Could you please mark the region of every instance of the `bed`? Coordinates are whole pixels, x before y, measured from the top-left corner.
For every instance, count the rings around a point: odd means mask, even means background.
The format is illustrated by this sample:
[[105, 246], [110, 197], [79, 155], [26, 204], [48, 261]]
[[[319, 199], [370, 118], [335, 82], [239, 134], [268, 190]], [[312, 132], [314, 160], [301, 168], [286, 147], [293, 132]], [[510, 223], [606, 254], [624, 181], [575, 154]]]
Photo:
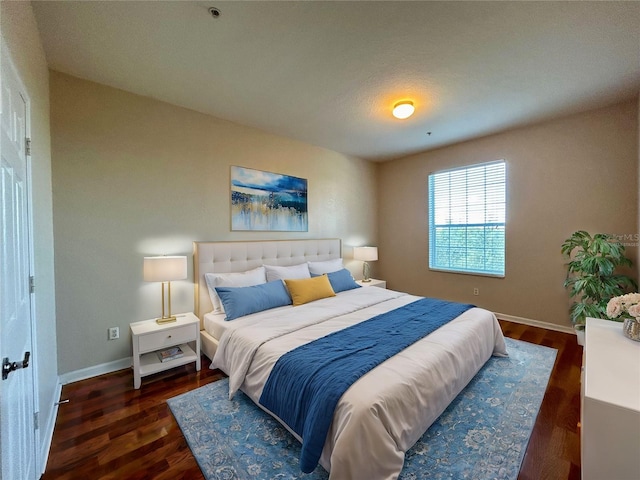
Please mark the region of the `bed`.
[[[318, 461], [330, 474], [331, 480], [394, 479], [400, 474], [404, 461], [404, 454], [438, 417], [492, 355], [507, 355], [501, 328], [492, 312], [479, 308], [469, 308], [449, 322], [381, 363], [358, 379], [339, 397]], [[215, 313], [206, 278], [206, 274], [250, 272], [263, 266], [294, 267], [309, 262], [320, 265], [341, 261], [341, 241], [337, 239], [307, 240], [247, 242], [195, 242], [194, 249], [195, 306], [202, 323], [201, 337], [204, 353], [213, 360], [212, 367], [219, 368], [229, 375], [230, 397], [239, 389], [288, 428], [302, 442], [300, 434], [261, 404], [261, 398], [275, 365], [287, 352], [372, 318], [391, 314], [421, 302], [421, 297], [376, 287], [354, 288], [296, 306], [284, 305], [241, 316], [231, 321], [224, 321], [226, 313]]]

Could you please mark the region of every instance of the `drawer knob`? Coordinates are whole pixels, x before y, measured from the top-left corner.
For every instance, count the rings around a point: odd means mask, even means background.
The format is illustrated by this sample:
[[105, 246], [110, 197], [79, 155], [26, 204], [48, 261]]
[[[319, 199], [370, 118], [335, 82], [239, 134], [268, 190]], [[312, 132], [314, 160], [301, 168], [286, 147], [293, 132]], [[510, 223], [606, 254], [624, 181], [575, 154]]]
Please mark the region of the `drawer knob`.
[[169, 340], [171, 338], [173, 337], [170, 335], [168, 335]]

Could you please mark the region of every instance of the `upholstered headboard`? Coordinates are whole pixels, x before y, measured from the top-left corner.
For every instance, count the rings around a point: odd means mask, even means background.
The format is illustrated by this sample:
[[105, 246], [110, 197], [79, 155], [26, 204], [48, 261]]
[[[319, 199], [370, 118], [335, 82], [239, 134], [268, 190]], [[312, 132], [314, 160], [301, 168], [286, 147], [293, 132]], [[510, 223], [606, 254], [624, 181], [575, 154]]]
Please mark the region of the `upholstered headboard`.
[[203, 321], [204, 315], [213, 309], [204, 276], [207, 273], [225, 273], [246, 271], [264, 264], [282, 266], [296, 265], [308, 261], [320, 261], [341, 258], [341, 239], [315, 239], [313, 240], [282, 240], [260, 241], [218, 242], [193, 242], [195, 297], [195, 314]]

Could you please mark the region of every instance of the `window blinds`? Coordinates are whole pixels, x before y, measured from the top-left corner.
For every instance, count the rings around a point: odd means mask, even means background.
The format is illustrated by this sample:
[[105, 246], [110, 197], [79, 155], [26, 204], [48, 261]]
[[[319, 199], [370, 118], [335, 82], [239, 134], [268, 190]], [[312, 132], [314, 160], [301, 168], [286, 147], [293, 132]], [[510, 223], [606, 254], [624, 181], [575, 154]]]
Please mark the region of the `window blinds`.
[[428, 185], [429, 237], [429, 269], [500, 276], [505, 275], [505, 228], [506, 206], [506, 163], [502, 160], [494, 162], [438, 172], [429, 175]]

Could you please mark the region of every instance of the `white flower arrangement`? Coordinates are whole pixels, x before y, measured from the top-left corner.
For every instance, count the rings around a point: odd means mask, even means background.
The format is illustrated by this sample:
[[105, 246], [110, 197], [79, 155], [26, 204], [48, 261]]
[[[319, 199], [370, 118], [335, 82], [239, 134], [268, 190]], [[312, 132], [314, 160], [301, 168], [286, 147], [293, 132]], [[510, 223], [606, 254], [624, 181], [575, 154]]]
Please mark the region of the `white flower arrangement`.
[[610, 299], [607, 305], [606, 312], [610, 318], [616, 318], [625, 313], [639, 321], [640, 319], [640, 293], [628, 293], [630, 294], [621, 295]]

